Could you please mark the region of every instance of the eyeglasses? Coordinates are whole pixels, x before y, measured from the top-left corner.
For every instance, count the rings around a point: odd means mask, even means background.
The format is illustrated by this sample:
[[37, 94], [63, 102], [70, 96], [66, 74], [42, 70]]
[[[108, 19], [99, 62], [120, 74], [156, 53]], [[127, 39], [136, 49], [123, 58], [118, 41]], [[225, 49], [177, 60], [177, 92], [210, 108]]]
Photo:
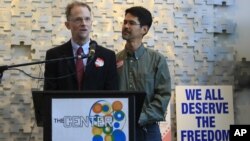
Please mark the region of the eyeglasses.
[[68, 21], [70, 21], [78, 25], [84, 22], [85, 23], [90, 23], [91, 22], [91, 18], [89, 17], [81, 18], [83, 17], [76, 17], [78, 18], [73, 18]]
[[123, 25], [129, 24], [127, 25], [131, 26], [140, 25], [140, 23], [136, 23], [135, 21], [129, 20], [125, 20], [123, 21]]

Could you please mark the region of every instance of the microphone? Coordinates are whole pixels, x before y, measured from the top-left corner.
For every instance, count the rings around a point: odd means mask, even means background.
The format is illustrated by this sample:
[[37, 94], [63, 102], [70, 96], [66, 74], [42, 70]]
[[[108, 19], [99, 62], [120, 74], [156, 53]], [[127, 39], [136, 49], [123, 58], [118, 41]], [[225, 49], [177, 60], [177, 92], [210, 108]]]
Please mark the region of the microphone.
[[[90, 58], [88, 62], [94, 61], [93, 60], [94, 55], [95, 57], [95, 50], [97, 46], [97, 42], [93, 40], [91, 40], [89, 44], [90, 48], [89, 46], [89, 54], [87, 55], [83, 53], [79, 55], [66, 57], [52, 59], [48, 60], [34, 62], [28, 63], [18, 64], [7, 66], [9, 65], [0, 66], [0, 83], [1, 85], [2, 75], [3, 77], [3, 72], [11, 68], [15, 68], [14, 69], [17, 67], [32, 65], [39, 64], [55, 62], [75, 59], [79, 59]], [[65, 76], [63, 76], [56, 78], [44, 78], [47, 79], [54, 79], [65, 78], [69, 76], [74, 75], [74, 73], [70, 74]], [[41, 79], [41, 78], [30, 76], [28, 73], [28, 76], [29, 76], [35, 79]], [[27, 75], [24, 71], [21, 72], [23, 72]]]
[[87, 55], [83, 53], [79, 55], [76, 55], [75, 58], [77, 59], [81, 59], [88, 58], [90, 56], [88, 55]]
[[79, 55], [78, 55], [74, 58], [78, 59], [82, 59], [87, 58], [93, 59], [94, 55], [95, 55], [95, 51], [97, 44], [97, 42], [93, 40], [91, 40], [89, 44], [89, 53], [87, 55], [83, 53]]
[[97, 45], [97, 42], [93, 40], [91, 40], [89, 44], [90, 48], [89, 46], [89, 52], [88, 56], [90, 59], [94, 59], [93, 58], [95, 54], [95, 50]]

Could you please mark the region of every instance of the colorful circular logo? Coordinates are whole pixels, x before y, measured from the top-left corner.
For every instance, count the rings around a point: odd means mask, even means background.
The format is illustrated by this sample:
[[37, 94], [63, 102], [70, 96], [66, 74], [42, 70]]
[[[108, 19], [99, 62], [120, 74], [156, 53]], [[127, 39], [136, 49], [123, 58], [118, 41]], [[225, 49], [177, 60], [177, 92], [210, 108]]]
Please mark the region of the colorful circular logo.
[[107, 101], [103, 100], [101, 100], [94, 103], [91, 108], [89, 114], [90, 119], [89, 119], [93, 126], [92, 127], [92, 132], [93, 136], [92, 141], [126, 141], [126, 136], [124, 132], [123, 133], [123, 129], [126, 123], [126, 116], [124, 112], [123, 111], [123, 105], [121, 101], [115, 101], [111, 103]]

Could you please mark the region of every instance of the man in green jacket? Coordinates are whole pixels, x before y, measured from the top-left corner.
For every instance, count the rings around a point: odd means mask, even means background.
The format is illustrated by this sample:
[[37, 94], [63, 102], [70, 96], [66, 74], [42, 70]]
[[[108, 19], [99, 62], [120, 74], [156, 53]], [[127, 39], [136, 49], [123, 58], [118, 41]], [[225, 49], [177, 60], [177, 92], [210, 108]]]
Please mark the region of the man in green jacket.
[[122, 28], [122, 36], [126, 43], [125, 47], [122, 51], [117, 54], [117, 64], [119, 80], [119, 89], [126, 91], [145, 91], [146, 95], [143, 107], [140, 116], [136, 130], [136, 141], [161, 141], [161, 136], [159, 128], [158, 122], [165, 120], [165, 114], [166, 110], [171, 94], [171, 85], [170, 76], [168, 68], [165, 57], [159, 53], [151, 49], [145, 48], [142, 42], [144, 35], [146, 35], [150, 28], [152, 23], [152, 16], [150, 12], [146, 9], [139, 6], [129, 8], [125, 12], [125, 17]]

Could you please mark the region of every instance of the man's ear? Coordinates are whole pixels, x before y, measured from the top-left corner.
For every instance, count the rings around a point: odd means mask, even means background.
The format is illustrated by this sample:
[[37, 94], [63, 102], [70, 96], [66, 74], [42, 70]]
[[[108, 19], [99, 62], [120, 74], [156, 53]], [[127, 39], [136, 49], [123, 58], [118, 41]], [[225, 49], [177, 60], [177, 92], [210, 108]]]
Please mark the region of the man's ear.
[[70, 29], [70, 24], [67, 20], [65, 23], [65, 26], [68, 28], [66, 29]]
[[149, 29], [148, 26], [144, 25], [143, 27], [142, 25], [142, 29], [143, 35], [146, 35]]

